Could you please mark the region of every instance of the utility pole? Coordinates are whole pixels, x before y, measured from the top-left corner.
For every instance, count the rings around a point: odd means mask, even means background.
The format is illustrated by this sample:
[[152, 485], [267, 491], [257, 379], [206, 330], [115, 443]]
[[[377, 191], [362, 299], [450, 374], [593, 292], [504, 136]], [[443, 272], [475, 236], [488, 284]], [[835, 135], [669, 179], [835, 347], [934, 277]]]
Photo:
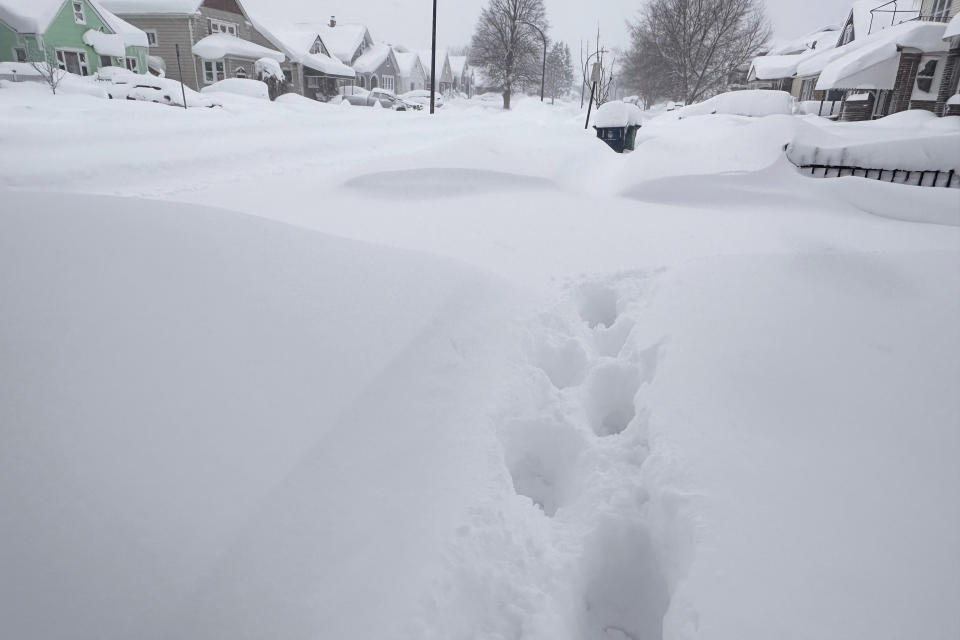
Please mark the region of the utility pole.
[[185, 94], [185, 90], [183, 81], [182, 68], [180, 59], [180, 55], [179, 44], [175, 44], [175, 48], [178, 67], [178, 71], [180, 78], [181, 89], [183, 101], [184, 110], [188, 109]]
[[542, 102], [544, 102], [545, 88], [545, 77], [548, 45], [546, 36], [543, 30], [538, 26], [530, 22], [522, 21], [521, 23], [530, 27], [536, 30], [542, 38], [544, 49], [540, 97]]
[[431, 71], [431, 84], [430, 107], [430, 113], [435, 114], [436, 91], [437, 85], [436, 67], [437, 45], [437, 0], [433, 0], [432, 42]]

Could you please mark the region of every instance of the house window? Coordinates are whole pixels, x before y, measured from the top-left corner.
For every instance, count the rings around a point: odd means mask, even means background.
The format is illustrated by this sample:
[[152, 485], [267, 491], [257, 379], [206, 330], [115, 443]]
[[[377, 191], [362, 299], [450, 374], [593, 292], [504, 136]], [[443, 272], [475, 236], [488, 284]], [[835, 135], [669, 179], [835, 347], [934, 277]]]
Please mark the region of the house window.
[[932, 95], [939, 87], [938, 76], [939, 58], [928, 58], [921, 59], [916, 78], [916, 85], [911, 97], [915, 100], [924, 100], [937, 99]]
[[210, 34], [223, 33], [235, 36], [238, 36], [238, 28], [235, 23], [214, 19], [208, 19], [208, 30]]
[[207, 84], [211, 84], [225, 79], [225, 66], [223, 61], [204, 61], [204, 79]]
[[311, 54], [319, 54], [328, 55], [328, 54], [320, 38], [317, 38], [312, 47], [310, 51]]
[[320, 78], [317, 76], [306, 76], [307, 86], [310, 89], [320, 89]]
[[144, 30], [147, 36], [148, 44], [151, 48], [157, 46], [158, 42], [157, 31], [155, 30]]
[[945, 21], [949, 16], [950, 0], [934, 0], [930, 18], [935, 21]]
[[393, 91], [395, 87], [395, 80], [394, 76], [388, 75], [382, 76], [382, 87], [387, 90]]
[[85, 25], [86, 23], [83, 1], [72, 0], [72, 5], [75, 23], [78, 24]]
[[27, 61], [26, 49], [21, 47], [15, 47], [14, 50], [15, 58], [17, 62], [23, 63]]
[[99, 64], [100, 68], [113, 66], [113, 61], [112, 57], [108, 56], [99, 56]]
[[237, 68], [235, 72], [235, 76], [236, 78], [245, 79], [248, 77], [247, 73], [244, 67], [243, 68], [242, 66]]
[[89, 76], [89, 68], [86, 53], [81, 51], [73, 51], [61, 49], [56, 49], [56, 56], [57, 62], [60, 69], [76, 75]]
[[379, 81], [377, 76], [376, 75], [372, 75], [370, 79], [370, 90], [378, 88], [379, 84]]
[[366, 81], [365, 76], [360, 75], [359, 78], [359, 86], [364, 89], [366, 89]]
[[846, 45], [854, 39], [854, 28], [852, 22], [845, 27], [842, 37], [841, 42], [841, 46]]
[[126, 57], [125, 62], [127, 69], [135, 73], [139, 73], [138, 63], [138, 59], [135, 57]]

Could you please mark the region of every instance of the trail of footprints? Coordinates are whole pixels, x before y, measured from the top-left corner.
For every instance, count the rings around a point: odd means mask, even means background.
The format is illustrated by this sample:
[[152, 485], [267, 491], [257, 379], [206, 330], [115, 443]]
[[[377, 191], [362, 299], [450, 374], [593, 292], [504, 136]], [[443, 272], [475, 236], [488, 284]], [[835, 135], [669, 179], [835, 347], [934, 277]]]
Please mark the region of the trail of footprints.
[[574, 286], [555, 311], [543, 315], [528, 347], [532, 391], [519, 398], [500, 424], [499, 434], [516, 493], [530, 499], [555, 526], [583, 530], [578, 572], [583, 589], [578, 637], [587, 640], [659, 640], [662, 636], [662, 619], [670, 601], [651, 537], [643, 524], [642, 509], [647, 498], [639, 475], [649, 451], [647, 433], [649, 414], [644, 402], [645, 393], [655, 378], [663, 347], [660, 342], [645, 344], [631, 338], [644, 305], [652, 277], [647, 274], [626, 274], [607, 281], [591, 281]]

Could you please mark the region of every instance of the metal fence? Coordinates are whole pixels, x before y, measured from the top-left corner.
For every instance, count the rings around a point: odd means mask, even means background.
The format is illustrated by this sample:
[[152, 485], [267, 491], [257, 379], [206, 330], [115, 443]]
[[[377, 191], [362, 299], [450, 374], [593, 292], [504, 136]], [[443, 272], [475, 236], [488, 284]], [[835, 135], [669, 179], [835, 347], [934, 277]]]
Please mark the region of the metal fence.
[[916, 186], [951, 188], [960, 188], [960, 177], [954, 169], [948, 171], [932, 170], [923, 171], [896, 169], [877, 169], [857, 167], [816, 164], [817, 165], [803, 165], [798, 167], [802, 173], [807, 173], [811, 176], [820, 178], [854, 176], [900, 184]]

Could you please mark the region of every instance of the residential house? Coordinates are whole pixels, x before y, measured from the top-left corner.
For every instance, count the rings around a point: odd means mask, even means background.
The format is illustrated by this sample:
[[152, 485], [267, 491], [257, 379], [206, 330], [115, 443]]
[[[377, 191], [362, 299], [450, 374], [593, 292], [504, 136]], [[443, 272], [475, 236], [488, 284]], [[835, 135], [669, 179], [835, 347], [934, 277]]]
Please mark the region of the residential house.
[[754, 59], [747, 71], [745, 79], [740, 88], [755, 90], [764, 89], [793, 92], [797, 65], [803, 60], [818, 52], [836, 47], [839, 27], [828, 26], [817, 30], [801, 38], [774, 43], [765, 54]]
[[316, 28], [295, 27], [285, 28], [271, 27], [258, 22], [257, 29], [290, 60], [287, 66], [290, 72], [291, 89], [297, 93], [316, 100], [327, 101], [338, 93], [339, 87], [355, 82], [356, 72], [333, 56], [324, 41], [320, 31]]
[[396, 92], [401, 75], [399, 63], [393, 50], [389, 45], [382, 43], [375, 43], [374, 45], [367, 47], [364, 53], [354, 61], [353, 68], [357, 75], [357, 83], [361, 88], [370, 89], [380, 88]]
[[394, 48], [394, 55], [399, 66], [399, 78], [397, 84], [397, 93], [403, 93], [408, 91], [421, 90], [427, 88], [427, 75], [417, 54], [413, 52]]
[[329, 51], [334, 57], [347, 65], [352, 67], [358, 58], [364, 54], [368, 48], [375, 44], [369, 31], [364, 25], [356, 24], [338, 24], [336, 18], [332, 17], [328, 24], [302, 23], [298, 27], [316, 27]]
[[469, 97], [472, 96], [473, 88], [473, 74], [472, 69], [469, 64], [467, 56], [449, 56], [452, 80], [452, 89], [456, 92], [465, 94]]
[[[150, 54], [163, 60], [167, 77], [177, 80], [196, 90], [227, 78], [257, 78], [256, 64], [259, 59], [268, 58], [283, 64], [286, 59], [255, 26], [239, 0], [105, 0], [104, 4], [124, 19], [146, 32], [150, 45]], [[290, 82], [294, 82], [289, 63], [284, 70]]]
[[64, 71], [83, 76], [91, 75], [103, 67], [123, 67], [138, 72], [147, 72], [147, 34], [110, 12], [96, 0], [0, 0], [0, 61], [17, 62], [21, 63], [51, 61]]
[[841, 120], [859, 120], [877, 118], [908, 109], [925, 109], [938, 114], [946, 113], [958, 54], [951, 52], [950, 38], [945, 41], [946, 21], [957, 13], [960, 0], [902, 0], [886, 2], [879, 0], [858, 0], [851, 9], [833, 49], [822, 47], [783, 59], [756, 60], [757, 77], [785, 76], [793, 70], [792, 94], [800, 100], [828, 102], [827, 113], [836, 113]]
[[955, 115], [960, 116], [960, 15], [954, 14], [946, 29], [944, 35], [944, 40], [948, 43], [949, 49], [943, 73], [943, 79], [939, 98], [944, 102], [944, 115]]
[[[447, 50], [437, 49], [436, 66], [438, 73], [438, 82], [434, 84], [437, 91], [444, 94], [452, 90], [454, 81], [452, 69], [450, 63], [450, 58]], [[425, 49], [418, 51], [418, 55], [424, 68], [427, 79], [427, 86], [429, 87], [432, 81], [431, 74], [432, 49]]]

